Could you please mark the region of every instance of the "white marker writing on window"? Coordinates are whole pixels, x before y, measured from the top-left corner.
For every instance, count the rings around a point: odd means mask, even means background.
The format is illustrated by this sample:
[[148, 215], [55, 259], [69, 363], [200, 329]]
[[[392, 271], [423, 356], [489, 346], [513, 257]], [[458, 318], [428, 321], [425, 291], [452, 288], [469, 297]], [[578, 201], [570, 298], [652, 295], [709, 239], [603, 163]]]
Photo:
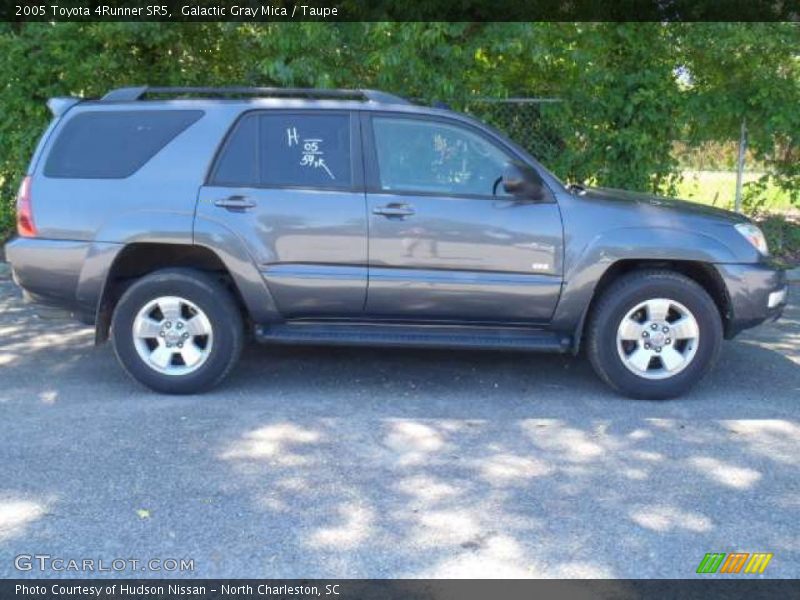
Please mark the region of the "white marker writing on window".
[[301, 166], [309, 166], [315, 168], [323, 168], [334, 181], [336, 179], [322, 157], [325, 153], [319, 148], [323, 142], [322, 138], [305, 138], [303, 141], [303, 154], [300, 162]]
[[297, 131], [295, 127], [291, 127], [286, 129], [287, 137], [287, 142], [290, 148], [293, 144], [298, 144], [298, 135]]

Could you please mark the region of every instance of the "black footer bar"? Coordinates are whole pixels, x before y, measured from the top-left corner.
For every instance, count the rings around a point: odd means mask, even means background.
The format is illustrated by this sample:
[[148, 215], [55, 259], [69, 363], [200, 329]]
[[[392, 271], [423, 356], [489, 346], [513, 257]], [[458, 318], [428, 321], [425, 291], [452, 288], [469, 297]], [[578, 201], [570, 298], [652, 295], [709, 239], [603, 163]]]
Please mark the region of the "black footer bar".
[[231, 579], [176, 580], [77, 579], [0, 580], [0, 597], [4, 600], [86, 600], [248, 600], [283, 599], [306, 600], [325, 598], [329, 600], [527, 600], [553, 598], [561, 600], [606, 600], [671, 599], [692, 600], [782, 598], [800, 598], [800, 582], [794, 580], [732, 579], [711, 578], [684, 580], [477, 580], [310, 580]]

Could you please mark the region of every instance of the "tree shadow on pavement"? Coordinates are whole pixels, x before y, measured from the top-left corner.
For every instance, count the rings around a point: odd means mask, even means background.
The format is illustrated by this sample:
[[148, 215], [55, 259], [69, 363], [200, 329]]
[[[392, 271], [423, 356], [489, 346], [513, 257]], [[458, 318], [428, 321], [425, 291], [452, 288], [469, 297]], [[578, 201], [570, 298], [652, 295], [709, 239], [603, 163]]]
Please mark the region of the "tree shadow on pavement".
[[[705, 552], [774, 552], [767, 576], [797, 578], [800, 555], [796, 486], [800, 449], [796, 399], [800, 388], [795, 316], [782, 326], [725, 345], [720, 366], [687, 397], [664, 403], [621, 399], [597, 379], [584, 359], [511, 353], [311, 348], [250, 348], [240, 366], [222, 387], [204, 396], [170, 397], [150, 393], [124, 377], [108, 347], [92, 348], [89, 328], [8, 312], [2, 320], [0, 405], [7, 427], [0, 453], [4, 476], [0, 492], [0, 549], [4, 556], [37, 551], [66, 555], [193, 557], [198, 565], [194, 576], [327, 577], [691, 577]], [[32, 576], [20, 573], [3, 563], [0, 574]]]

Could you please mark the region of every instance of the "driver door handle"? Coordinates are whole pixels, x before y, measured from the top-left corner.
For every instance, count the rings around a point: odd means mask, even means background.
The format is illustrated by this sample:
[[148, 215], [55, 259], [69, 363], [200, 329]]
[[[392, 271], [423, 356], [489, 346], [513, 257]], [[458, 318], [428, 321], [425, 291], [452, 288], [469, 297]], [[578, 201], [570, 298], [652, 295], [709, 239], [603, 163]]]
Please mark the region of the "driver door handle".
[[395, 217], [404, 217], [414, 215], [415, 211], [412, 206], [402, 203], [390, 203], [389, 205], [374, 208], [372, 212], [376, 215], [382, 215], [388, 218]]
[[215, 206], [226, 208], [230, 210], [242, 210], [252, 208], [256, 206], [256, 203], [252, 200], [245, 196], [239, 195], [232, 195], [228, 197], [220, 199], [218, 199], [214, 202]]

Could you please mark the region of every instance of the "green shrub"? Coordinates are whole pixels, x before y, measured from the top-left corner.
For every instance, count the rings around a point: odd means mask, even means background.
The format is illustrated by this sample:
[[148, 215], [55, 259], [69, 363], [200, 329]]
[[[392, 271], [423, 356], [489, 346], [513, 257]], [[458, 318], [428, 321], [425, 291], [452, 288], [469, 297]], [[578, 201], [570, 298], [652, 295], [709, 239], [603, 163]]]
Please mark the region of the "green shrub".
[[562, 178], [633, 190], [673, 192], [681, 168], [673, 152], [673, 140], [682, 139], [691, 147], [737, 139], [742, 119], [747, 118], [751, 158], [766, 166], [780, 189], [800, 194], [800, 165], [797, 132], [800, 128], [800, 63], [797, 59], [800, 31], [796, 23], [310, 23], [61, 23], [0, 23], [0, 232], [13, 227], [13, 199], [26, 165], [49, 118], [45, 100], [55, 95], [99, 96], [112, 87], [140, 84], [163, 85], [237, 85], [377, 88], [426, 101], [443, 100], [460, 108], [476, 97], [558, 97], [564, 101], [547, 133], [558, 137], [553, 154], [542, 158]]
[[765, 235], [772, 255], [780, 259], [788, 265], [795, 265], [800, 263], [800, 223], [797, 219], [783, 215], [768, 215], [757, 220]]

